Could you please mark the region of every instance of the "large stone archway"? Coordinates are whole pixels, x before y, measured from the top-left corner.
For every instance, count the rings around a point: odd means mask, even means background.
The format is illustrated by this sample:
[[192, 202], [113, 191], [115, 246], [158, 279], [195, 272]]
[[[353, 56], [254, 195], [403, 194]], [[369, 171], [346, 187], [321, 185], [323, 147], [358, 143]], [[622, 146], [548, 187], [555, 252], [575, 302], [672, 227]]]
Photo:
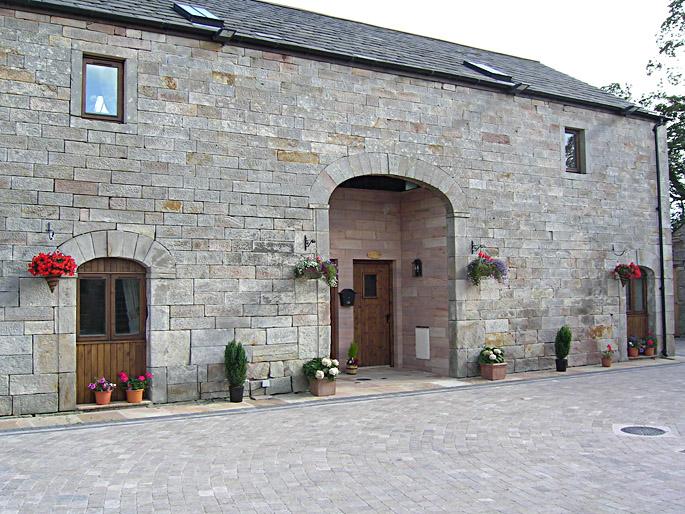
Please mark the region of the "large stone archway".
[[[356, 177], [368, 175], [385, 175], [404, 179], [422, 186], [436, 193], [445, 204], [447, 221], [447, 254], [449, 366], [449, 375], [455, 377], [463, 377], [467, 376], [466, 349], [459, 345], [458, 323], [459, 313], [463, 311], [467, 285], [465, 271], [470, 253], [470, 246], [466, 233], [466, 221], [469, 216], [465, 195], [456, 180], [443, 169], [419, 159], [382, 153], [364, 153], [338, 159], [320, 172], [310, 189], [309, 206], [314, 212], [314, 226], [317, 252], [322, 255], [330, 255], [329, 200], [334, 190], [346, 180]], [[330, 324], [329, 309], [319, 309], [319, 325], [324, 326]], [[319, 302], [328, 302], [326, 294], [319, 294]], [[330, 343], [330, 325], [329, 332], [322, 338]]]

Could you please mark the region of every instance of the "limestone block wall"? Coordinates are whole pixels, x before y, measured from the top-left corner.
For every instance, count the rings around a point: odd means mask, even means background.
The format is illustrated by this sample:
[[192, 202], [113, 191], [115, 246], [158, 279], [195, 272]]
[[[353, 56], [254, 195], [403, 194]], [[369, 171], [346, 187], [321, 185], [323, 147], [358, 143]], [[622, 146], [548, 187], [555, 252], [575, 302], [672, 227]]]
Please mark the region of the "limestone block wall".
[[[316, 234], [318, 253], [329, 254], [328, 194], [349, 174], [388, 173], [429, 183], [452, 201], [447, 219], [449, 372], [456, 377], [476, 373], [475, 356], [484, 341], [508, 346], [512, 371], [550, 366], [549, 345], [561, 323], [571, 324], [577, 339], [572, 365], [594, 363], [601, 345], [625, 341], [625, 310], [617, 283], [608, 277], [618, 252], [628, 249], [660, 279], [656, 195], [655, 153], [651, 122], [554, 102], [426, 80], [108, 24], [2, 9], [0, 15], [0, 340], [0, 415], [72, 409], [73, 340], [74, 280], [63, 281], [55, 294], [25, 271], [31, 256], [89, 234], [106, 233], [119, 249], [136, 234], [154, 241], [170, 255], [171, 269], [155, 278], [155, 264], [149, 265], [151, 297], [148, 323], [149, 365], [156, 375], [154, 401], [177, 401], [225, 394], [221, 371], [221, 347], [233, 336], [248, 345], [252, 379], [274, 377], [272, 392], [305, 387], [299, 369], [304, 359], [329, 353], [330, 338], [328, 290], [323, 284], [292, 279], [293, 265], [304, 252], [303, 236]], [[124, 58], [127, 82], [126, 118], [121, 125], [79, 117], [80, 60], [84, 54]], [[512, 271], [507, 287], [489, 283], [475, 289], [464, 280], [472, 239], [508, 261]], [[563, 170], [563, 127], [585, 129], [587, 174], [573, 176]], [[670, 231], [664, 231], [668, 330], [664, 334], [672, 347], [673, 297]], [[665, 171], [662, 186], [664, 207], [668, 190]], [[55, 231], [54, 242], [46, 236], [47, 222]], [[663, 129], [661, 156], [666, 163]]]

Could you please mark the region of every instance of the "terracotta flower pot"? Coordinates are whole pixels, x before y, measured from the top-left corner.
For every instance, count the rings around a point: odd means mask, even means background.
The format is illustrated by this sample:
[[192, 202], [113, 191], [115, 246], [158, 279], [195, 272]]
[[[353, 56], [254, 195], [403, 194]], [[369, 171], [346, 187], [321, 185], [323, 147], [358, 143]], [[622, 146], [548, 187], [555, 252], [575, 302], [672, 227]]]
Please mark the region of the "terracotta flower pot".
[[310, 389], [311, 393], [315, 396], [328, 396], [335, 395], [336, 389], [336, 380], [329, 380], [324, 378], [320, 380], [314, 379], [309, 379]]
[[647, 356], [654, 356], [655, 354], [655, 347], [645, 347], [645, 350], [644, 355]]
[[99, 405], [106, 405], [110, 404], [111, 400], [112, 391], [95, 391], [95, 396], [96, 404]]
[[139, 389], [135, 390], [129, 389], [130, 390], [126, 390], [126, 398], [128, 403], [138, 403], [142, 402], [143, 398], [144, 389]]
[[507, 370], [507, 363], [500, 363], [498, 364], [480, 364], [481, 377], [488, 380], [501, 380], [505, 378]]
[[611, 367], [612, 362], [612, 358], [610, 357], [601, 357], [601, 363], [603, 367]]
[[59, 281], [59, 277], [57, 276], [46, 276], [45, 279], [51, 292], [53, 292]]
[[639, 354], [639, 348], [635, 347], [628, 347], [628, 355], [630, 359], [633, 359], [638, 358]]

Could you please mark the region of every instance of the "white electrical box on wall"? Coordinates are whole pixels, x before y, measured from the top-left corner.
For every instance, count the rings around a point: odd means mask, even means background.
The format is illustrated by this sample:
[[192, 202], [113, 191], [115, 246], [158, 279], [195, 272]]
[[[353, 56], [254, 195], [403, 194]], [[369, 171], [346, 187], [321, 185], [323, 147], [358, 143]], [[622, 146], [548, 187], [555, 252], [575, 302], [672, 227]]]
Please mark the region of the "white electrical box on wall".
[[430, 358], [430, 346], [429, 327], [416, 327], [415, 330], [416, 359], [429, 360]]

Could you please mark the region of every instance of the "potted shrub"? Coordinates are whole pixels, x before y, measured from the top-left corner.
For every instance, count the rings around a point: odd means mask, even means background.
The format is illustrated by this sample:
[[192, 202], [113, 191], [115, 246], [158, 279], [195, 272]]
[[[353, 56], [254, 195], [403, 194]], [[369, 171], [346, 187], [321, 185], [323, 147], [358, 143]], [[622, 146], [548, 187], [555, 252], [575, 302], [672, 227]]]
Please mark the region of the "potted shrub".
[[493, 258], [484, 252], [480, 251], [475, 259], [470, 262], [467, 267], [467, 273], [468, 277], [473, 284], [478, 286], [483, 278], [493, 278], [499, 282], [502, 282], [508, 273], [507, 265], [501, 260]]
[[336, 359], [324, 358], [314, 358], [304, 364], [303, 367], [305, 376], [309, 379], [310, 390], [314, 396], [327, 396], [335, 394], [335, 381], [339, 373], [338, 367], [339, 363]]
[[346, 363], [346, 372], [351, 375], [356, 375], [358, 371], [359, 362], [358, 357], [359, 348], [357, 343], [353, 341], [350, 346], [347, 353], [348, 359]]
[[481, 377], [488, 380], [499, 380], [504, 379], [506, 375], [507, 367], [503, 350], [499, 348], [488, 346], [484, 346], [480, 353], [478, 361], [480, 365]]
[[239, 403], [243, 401], [244, 391], [244, 384], [247, 377], [247, 371], [248, 361], [242, 344], [233, 340], [225, 347], [225, 371], [227, 379], [229, 383], [229, 396], [231, 402]]
[[649, 335], [645, 341], [644, 346], [644, 355], [646, 356], [653, 357], [656, 353], [657, 344], [657, 340], [653, 335]]
[[111, 396], [112, 392], [117, 385], [109, 382], [105, 377], [101, 377], [88, 385], [89, 389], [94, 392], [97, 405], [108, 405], [111, 401]]
[[47, 282], [51, 292], [53, 292], [58, 282], [60, 277], [66, 275], [73, 276], [77, 268], [75, 260], [70, 256], [62, 254], [59, 250], [51, 253], [40, 253], [32, 258], [32, 260], [28, 267], [28, 271], [34, 276], [43, 276]]
[[641, 278], [641, 271], [639, 267], [632, 262], [628, 264], [617, 264], [612, 273], [615, 279], [620, 279], [622, 286], [625, 286], [629, 280]]
[[604, 350], [601, 354], [601, 363], [603, 367], [611, 367], [613, 354], [614, 352], [611, 345], [609, 344], [608, 343], [606, 350]]
[[629, 359], [637, 359], [639, 356], [640, 348], [641, 344], [639, 340], [634, 336], [630, 336], [628, 339], [628, 355]]
[[126, 398], [128, 403], [140, 403], [143, 399], [143, 393], [151, 384], [153, 376], [149, 371], [144, 374], [137, 377], [131, 377], [124, 371], [119, 372], [119, 378], [121, 382], [126, 388]]
[[555, 342], [556, 366], [557, 372], [565, 372], [567, 368], [567, 358], [570, 351], [572, 336], [572, 332], [568, 326], [564, 325], [559, 330], [556, 335]]
[[337, 277], [337, 268], [333, 262], [329, 260], [325, 260], [319, 256], [313, 257], [304, 257], [296, 264], [295, 271], [295, 276], [298, 277], [313, 279], [322, 279], [325, 283], [331, 287], [337, 287], [338, 282]]

